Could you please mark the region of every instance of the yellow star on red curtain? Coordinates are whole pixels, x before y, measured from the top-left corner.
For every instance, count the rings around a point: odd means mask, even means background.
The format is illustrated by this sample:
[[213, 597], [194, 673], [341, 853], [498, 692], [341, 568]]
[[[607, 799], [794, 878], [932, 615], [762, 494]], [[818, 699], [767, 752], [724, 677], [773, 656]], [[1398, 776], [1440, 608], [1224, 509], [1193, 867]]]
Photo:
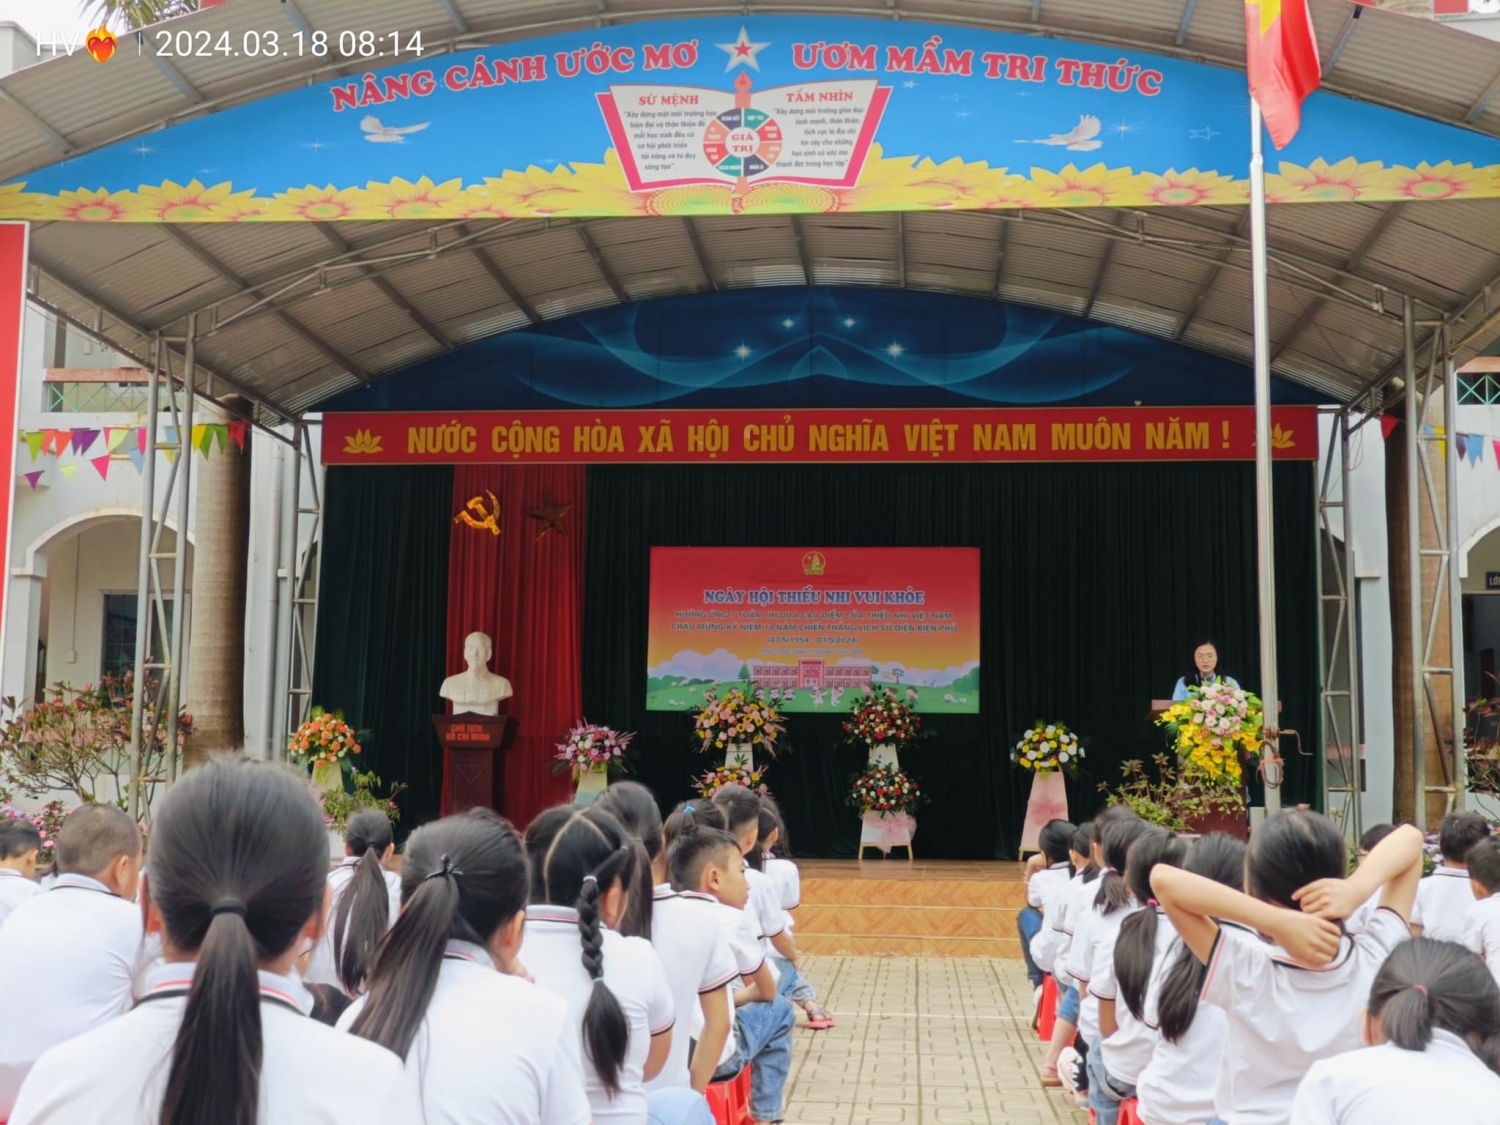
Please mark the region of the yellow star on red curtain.
[[539, 506], [529, 509], [525, 513], [528, 517], [538, 521], [537, 539], [539, 540], [552, 530], [564, 535], [568, 533], [562, 518], [571, 510], [571, 503], [560, 504], [544, 493], [543, 503]]

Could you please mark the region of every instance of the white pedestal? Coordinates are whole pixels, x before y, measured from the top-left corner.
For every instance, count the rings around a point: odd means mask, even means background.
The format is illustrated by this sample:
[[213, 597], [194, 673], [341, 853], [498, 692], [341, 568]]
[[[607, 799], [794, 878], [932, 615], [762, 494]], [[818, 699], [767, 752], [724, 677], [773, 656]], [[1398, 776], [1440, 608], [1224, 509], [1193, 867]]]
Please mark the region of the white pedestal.
[[330, 862], [337, 862], [345, 857], [345, 842], [342, 834], [334, 828], [327, 829]]
[[748, 771], [753, 770], [753, 743], [739, 743], [727, 745], [725, 752], [724, 766], [731, 768], [742, 767]]
[[893, 745], [887, 744], [882, 744], [869, 747], [868, 768], [885, 767], [899, 771], [900, 767], [897, 748]]
[[913, 859], [912, 842], [916, 829], [915, 817], [905, 813], [884, 814], [873, 812], [862, 814], [862, 824], [859, 856], [862, 860], [866, 849], [872, 847], [877, 848], [886, 856], [893, 847], [905, 847], [908, 860]]

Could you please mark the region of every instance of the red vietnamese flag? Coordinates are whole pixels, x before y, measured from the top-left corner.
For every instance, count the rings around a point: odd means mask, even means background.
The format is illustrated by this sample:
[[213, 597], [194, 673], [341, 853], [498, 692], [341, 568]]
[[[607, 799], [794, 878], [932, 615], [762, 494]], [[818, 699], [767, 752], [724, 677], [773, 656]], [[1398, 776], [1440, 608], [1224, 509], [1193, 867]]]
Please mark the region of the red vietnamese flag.
[[1251, 95], [1260, 106], [1268, 130], [1277, 149], [1284, 148], [1294, 137], [1299, 127], [1301, 104], [1320, 85], [1321, 69], [1316, 40], [1305, 0], [1246, 0], [1247, 68]]

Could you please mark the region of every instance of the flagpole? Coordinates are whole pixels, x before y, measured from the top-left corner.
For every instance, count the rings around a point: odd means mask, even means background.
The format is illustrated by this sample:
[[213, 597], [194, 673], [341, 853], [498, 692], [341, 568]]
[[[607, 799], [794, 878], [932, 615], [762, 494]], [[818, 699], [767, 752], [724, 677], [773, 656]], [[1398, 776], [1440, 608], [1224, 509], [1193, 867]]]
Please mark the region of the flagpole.
[[[1270, 347], [1266, 211], [1262, 113], [1254, 97], [1251, 102], [1251, 160], [1250, 164], [1254, 365], [1256, 525], [1260, 650], [1260, 694], [1264, 705], [1266, 726], [1279, 727], [1279, 701], [1277, 674], [1272, 477]], [[1280, 789], [1267, 783], [1264, 800], [1268, 817], [1280, 810]], [[1279, 771], [1264, 770], [1268, 780], [1280, 781]], [[1262, 750], [1263, 758], [1275, 752], [1269, 745]]]

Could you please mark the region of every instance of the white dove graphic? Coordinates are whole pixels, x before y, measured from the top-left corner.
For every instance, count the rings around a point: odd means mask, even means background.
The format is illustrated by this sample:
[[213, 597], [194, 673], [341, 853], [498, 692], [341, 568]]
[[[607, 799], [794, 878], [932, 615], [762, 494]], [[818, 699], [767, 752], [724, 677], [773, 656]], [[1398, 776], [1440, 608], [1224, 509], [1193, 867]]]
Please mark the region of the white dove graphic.
[[430, 123], [421, 123], [414, 125], [401, 127], [385, 126], [375, 115], [367, 115], [360, 121], [360, 127], [365, 133], [365, 140], [374, 143], [404, 143], [405, 136], [428, 128]]
[[1064, 146], [1073, 151], [1091, 151], [1100, 148], [1103, 142], [1097, 139], [1101, 129], [1100, 119], [1092, 115], [1081, 115], [1078, 123], [1070, 132], [1053, 134], [1047, 138], [1029, 141], [1019, 139], [1014, 143], [1029, 143], [1054, 146]]

